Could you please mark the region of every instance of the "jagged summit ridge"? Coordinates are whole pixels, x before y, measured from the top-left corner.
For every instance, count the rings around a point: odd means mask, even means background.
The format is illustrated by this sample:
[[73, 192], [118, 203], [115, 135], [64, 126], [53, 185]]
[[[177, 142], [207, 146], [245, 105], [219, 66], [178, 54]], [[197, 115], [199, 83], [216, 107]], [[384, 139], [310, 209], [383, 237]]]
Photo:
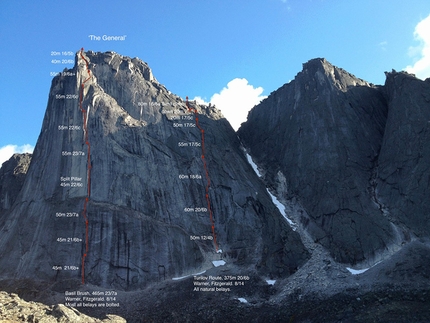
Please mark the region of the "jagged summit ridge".
[[299, 74], [303, 74], [315, 80], [321, 84], [327, 83], [332, 85], [337, 89], [345, 92], [349, 87], [360, 86], [366, 86], [371, 87], [371, 84], [357, 77], [341, 68], [337, 67], [333, 65], [328, 61], [324, 58], [314, 58], [303, 64], [303, 70]]
[[[119, 70], [128, 69], [130, 73], [140, 74], [145, 80], [158, 83], [158, 82], [153, 75], [152, 71], [148, 64], [137, 57], [133, 58], [119, 54], [113, 51], [99, 52], [95, 52], [91, 50], [85, 51], [85, 56], [90, 59], [91, 63], [96, 64], [105, 64], [110, 66], [114, 71], [118, 72]], [[80, 56], [82, 51], [77, 51], [75, 57], [75, 66], [79, 65], [83, 67], [85, 66], [81, 60]]]

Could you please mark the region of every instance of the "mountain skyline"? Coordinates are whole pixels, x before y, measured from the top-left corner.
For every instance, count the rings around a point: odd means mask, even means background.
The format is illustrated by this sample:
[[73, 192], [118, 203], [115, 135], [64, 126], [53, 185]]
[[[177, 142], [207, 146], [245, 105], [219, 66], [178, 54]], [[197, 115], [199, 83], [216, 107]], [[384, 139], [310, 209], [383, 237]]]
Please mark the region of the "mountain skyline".
[[[428, 189], [428, 108], [430, 79], [423, 81], [405, 72], [387, 72], [384, 86], [374, 85], [321, 58], [309, 60], [292, 81], [273, 92], [252, 110], [247, 121], [236, 133], [215, 106], [198, 104], [173, 94], [157, 80], [146, 62], [109, 51], [104, 53], [80, 50], [75, 56], [75, 66], [53, 79], [41, 132], [33, 155], [16, 155], [2, 168], [0, 176], [0, 251], [1, 283], [4, 290], [13, 289], [36, 300], [81, 309], [87, 314], [119, 314], [130, 322], [142, 322], [142, 317], [157, 322], [168, 322], [179, 313], [188, 316], [190, 321], [212, 321], [215, 317], [242, 322], [257, 320], [280, 322], [297, 315], [302, 320], [330, 322], [352, 316], [346, 309], [354, 305], [357, 322], [368, 322], [367, 314], [379, 322], [389, 308], [392, 316], [405, 321], [428, 319], [429, 233]], [[73, 295], [90, 295], [94, 288], [114, 292], [118, 297], [83, 298], [84, 306]], [[374, 296], [391, 299], [374, 307]], [[100, 301], [107, 309], [94, 311]], [[340, 300], [340, 307], [327, 305]], [[146, 300], [129, 302], [128, 297]], [[324, 309], [323, 318], [316, 304]]]
[[[283, 84], [294, 78], [302, 63], [316, 57], [324, 57], [334, 64], [343, 67], [358, 77], [380, 85], [384, 78], [383, 71], [400, 70], [415, 66], [414, 72], [420, 77], [419, 69], [428, 73], [429, 21], [430, 6], [427, 1], [390, 2], [390, 6], [370, 1], [353, 4], [330, 3], [326, 1], [306, 1], [298, 3], [285, 0], [272, 0], [251, 3], [242, 1], [231, 3], [225, 1], [209, 4], [190, 1], [175, 4], [151, 1], [140, 4], [125, 3], [121, 8], [108, 1], [104, 6], [78, 1], [68, 4], [70, 12], [80, 12], [79, 16], [71, 18], [53, 1], [42, 4], [28, 2], [23, 6], [17, 6], [11, 1], [4, 1], [0, 6], [0, 38], [8, 49], [0, 53], [2, 61], [7, 62], [0, 72], [4, 109], [2, 109], [0, 133], [0, 163], [9, 158], [13, 152], [31, 151], [35, 144], [46, 105], [46, 92], [55, 73], [74, 64], [52, 64], [53, 59], [68, 60], [68, 56], [51, 56], [52, 52], [76, 52], [83, 46], [86, 50], [101, 51], [112, 50], [124, 55], [137, 56], [148, 62], [158, 80], [172, 91], [182, 97], [199, 98], [207, 102], [214, 101], [236, 129], [252, 106]], [[22, 88], [23, 80], [39, 80], [30, 87]], [[12, 109], [19, 112], [20, 118], [11, 118], [8, 114]], [[107, 17], [114, 17], [107, 25], [103, 23]], [[238, 108], [241, 121], [234, 120]], [[66, 23], [73, 20], [73, 27]], [[104, 38], [103, 35], [119, 37]]]

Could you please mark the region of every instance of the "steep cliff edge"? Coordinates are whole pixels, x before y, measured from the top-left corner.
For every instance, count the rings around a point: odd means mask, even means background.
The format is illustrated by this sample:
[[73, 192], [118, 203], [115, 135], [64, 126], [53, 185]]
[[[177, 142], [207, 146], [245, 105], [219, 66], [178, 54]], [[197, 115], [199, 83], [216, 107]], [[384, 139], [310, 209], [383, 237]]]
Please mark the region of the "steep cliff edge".
[[331, 64], [324, 59], [313, 59], [303, 65], [303, 69], [294, 80], [275, 91], [266, 99], [250, 111], [247, 122], [242, 125], [238, 132], [240, 138], [259, 166], [265, 171], [264, 180], [284, 203], [293, 199], [299, 201], [308, 215], [297, 215], [313, 239], [328, 249], [335, 260], [349, 264], [364, 263], [372, 264], [381, 259], [383, 253], [389, 250], [396, 250], [402, 242], [411, 239], [410, 229], [423, 234], [428, 231], [429, 211], [423, 200], [428, 192], [428, 180], [429, 150], [425, 143], [428, 139], [428, 83], [402, 73], [389, 74], [385, 86], [374, 86]]
[[23, 185], [31, 160], [32, 155], [28, 153], [22, 154], [15, 154], [8, 160], [3, 163], [0, 169], [0, 214], [10, 209], [14, 203]]
[[[212, 267], [212, 261], [219, 260], [270, 276], [289, 276], [309, 258], [297, 232], [292, 231], [272, 202], [263, 184], [247, 162], [235, 132], [217, 109], [185, 102], [156, 81], [146, 63], [110, 52], [96, 53], [77, 53], [75, 67], [62, 73], [53, 79], [42, 128], [25, 182], [14, 204], [8, 212], [0, 236], [0, 279], [30, 278], [38, 281], [57, 282], [75, 280], [100, 286], [127, 290], [140, 288], [152, 282], [199, 272]], [[205, 148], [206, 173], [202, 158], [202, 144]], [[204, 132], [204, 142], [200, 129], [196, 127], [197, 121]], [[214, 229], [210, 227], [212, 212]], [[216, 233], [217, 247], [213, 241]]]
[[394, 71], [386, 74], [387, 78], [384, 87], [387, 99], [388, 109], [387, 121], [381, 150], [378, 160], [377, 192], [380, 199], [381, 207], [389, 218], [395, 223], [410, 231], [409, 235], [421, 237], [430, 237], [430, 206], [428, 202], [430, 193], [430, 77], [425, 81], [420, 80], [409, 74]]

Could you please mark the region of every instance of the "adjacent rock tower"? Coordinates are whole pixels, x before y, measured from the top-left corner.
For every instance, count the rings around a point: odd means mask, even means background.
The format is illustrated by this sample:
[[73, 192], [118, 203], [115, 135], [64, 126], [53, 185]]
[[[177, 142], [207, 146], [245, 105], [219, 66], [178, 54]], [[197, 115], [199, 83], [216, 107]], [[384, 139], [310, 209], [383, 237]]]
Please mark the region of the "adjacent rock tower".
[[239, 136], [259, 166], [266, 171], [264, 179], [283, 202], [298, 201], [306, 212], [299, 218], [315, 241], [326, 247], [337, 261], [352, 264], [363, 262], [373, 264], [380, 259], [386, 251], [393, 250], [404, 241], [430, 235], [430, 210], [428, 202], [430, 174], [428, 166], [430, 162], [430, 79], [422, 81], [406, 73], [388, 73], [385, 86], [377, 86], [370, 84], [331, 64], [324, 59], [318, 58], [304, 64], [303, 69], [294, 80], [275, 91], [249, 113], [247, 122], [238, 130]]

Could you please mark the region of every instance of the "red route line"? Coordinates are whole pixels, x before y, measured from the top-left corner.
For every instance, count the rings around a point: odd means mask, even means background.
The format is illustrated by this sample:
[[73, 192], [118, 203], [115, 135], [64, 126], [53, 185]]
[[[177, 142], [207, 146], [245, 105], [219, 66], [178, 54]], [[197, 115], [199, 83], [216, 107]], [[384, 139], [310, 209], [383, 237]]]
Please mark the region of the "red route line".
[[195, 116], [195, 122], [198, 129], [200, 130], [201, 134], [201, 141], [202, 153], [201, 158], [203, 162], [204, 169], [207, 182], [205, 189], [205, 195], [207, 202], [209, 213], [213, 238], [214, 243], [216, 251], [217, 253], [218, 251], [218, 246], [216, 238], [215, 227], [209, 194], [209, 190], [211, 183], [207, 166], [205, 156], [205, 150], [204, 129], [200, 126], [199, 122], [198, 113], [196, 109], [189, 106], [188, 95], [186, 98], [186, 105], [189, 111], [193, 112]]
[[88, 225], [89, 223], [87, 213], [87, 205], [89, 201], [91, 190], [90, 192], [91, 182], [91, 149], [90, 144], [88, 139], [87, 118], [87, 110], [83, 109], [82, 103], [83, 99], [83, 93], [85, 84], [91, 77], [91, 72], [89, 68], [89, 63], [83, 55], [84, 48], [81, 48], [80, 54], [81, 58], [85, 61], [88, 75], [87, 79], [82, 82], [80, 87], [79, 106], [81, 112], [83, 116], [83, 121], [84, 139], [87, 146], [87, 195], [84, 202], [83, 211], [83, 215], [85, 222], [85, 251], [82, 257], [82, 284], [86, 283], [85, 282], [85, 259], [87, 255], [89, 243], [88, 238], [88, 233], [89, 229]]

